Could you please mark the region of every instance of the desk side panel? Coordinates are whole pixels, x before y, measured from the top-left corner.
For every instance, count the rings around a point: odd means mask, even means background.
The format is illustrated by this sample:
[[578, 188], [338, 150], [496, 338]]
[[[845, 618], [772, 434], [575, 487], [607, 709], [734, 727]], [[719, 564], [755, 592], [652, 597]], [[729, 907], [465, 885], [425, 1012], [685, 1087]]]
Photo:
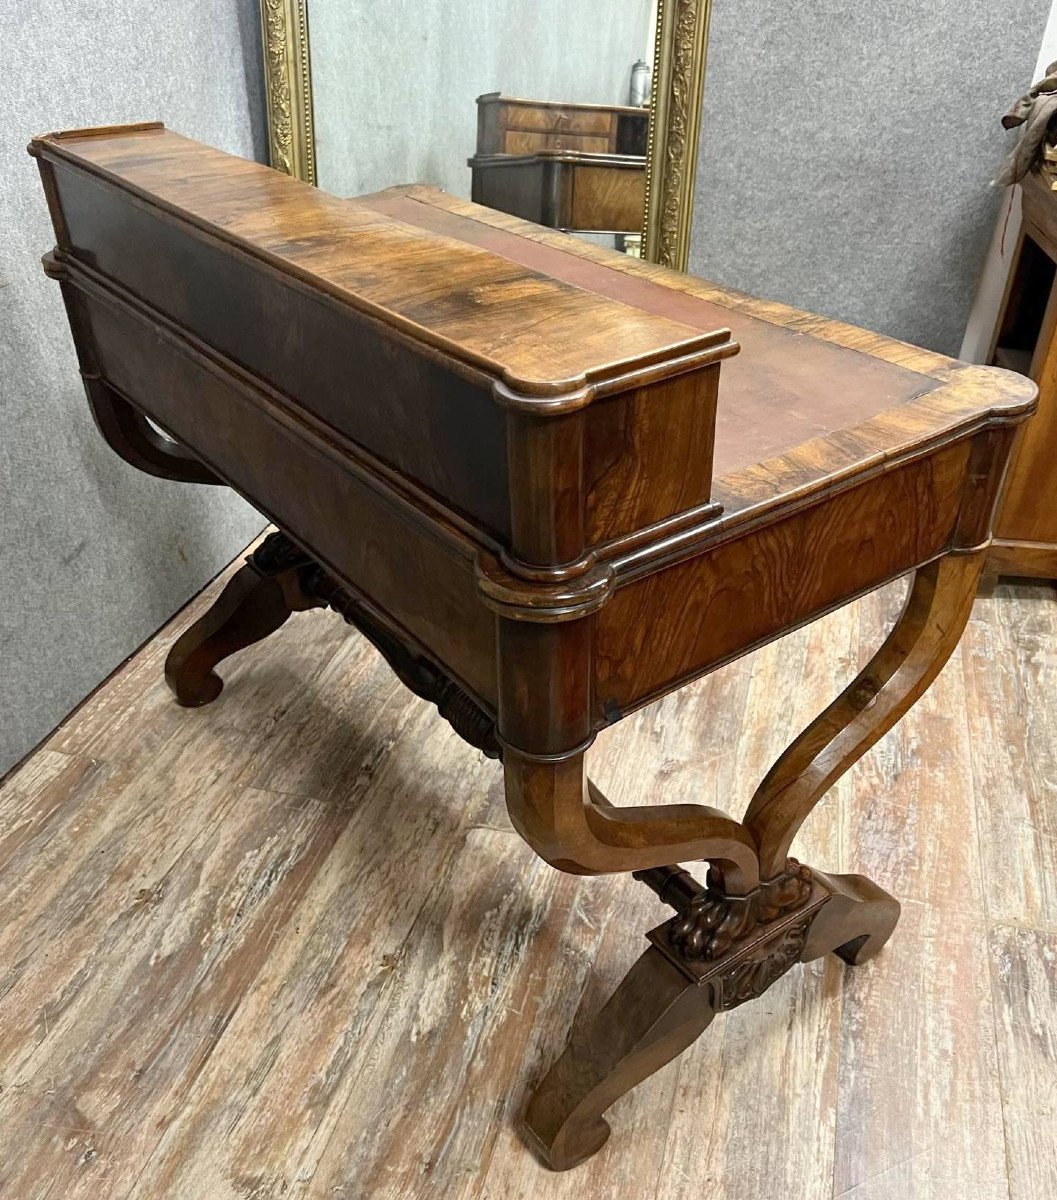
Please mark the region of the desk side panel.
[[707, 504], [711, 498], [717, 398], [727, 363], [655, 383], [592, 406], [587, 412], [583, 454], [587, 545], [595, 546]]
[[809, 508], [732, 539], [694, 557], [620, 587], [596, 616], [595, 671], [596, 728], [605, 722], [605, 709], [625, 712], [812, 619], [844, 601], [935, 557], [951, 544], [965, 490], [971, 443], [968, 438], [867, 480]]
[[467, 379], [400, 342], [378, 323], [298, 286], [249, 256], [95, 178], [60, 163], [55, 165], [56, 188], [69, 240], [64, 250], [125, 288], [194, 335], [289, 396], [323, 420], [505, 541], [510, 529], [504, 414], [493, 402], [484, 384]]
[[494, 615], [482, 605], [475, 583], [472, 548], [437, 530], [421, 514], [373, 487], [340, 460], [339, 455], [299, 429], [296, 415], [276, 409], [270, 400], [225, 377], [224, 372], [181, 350], [179, 344], [126, 309], [77, 290], [73, 293], [103, 377], [124, 396], [136, 399], [141, 408], [324, 563], [335, 576], [368, 599], [489, 708], [496, 704]]

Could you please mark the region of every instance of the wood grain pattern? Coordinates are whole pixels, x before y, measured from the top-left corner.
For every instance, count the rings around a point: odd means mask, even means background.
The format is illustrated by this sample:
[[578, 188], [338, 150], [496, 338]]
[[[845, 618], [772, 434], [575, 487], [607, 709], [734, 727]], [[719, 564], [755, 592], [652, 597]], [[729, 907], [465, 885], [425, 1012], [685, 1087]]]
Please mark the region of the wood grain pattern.
[[[522, 243], [533, 242], [539, 250], [532, 260], [563, 277], [602, 293], [614, 290], [648, 308], [655, 308], [664, 295], [664, 309], [691, 323], [700, 323], [720, 309], [739, 342], [748, 335], [754, 345], [752, 360], [746, 355], [739, 360], [743, 365], [770, 353], [769, 345], [789, 345], [789, 337], [769, 343], [767, 334], [784, 330], [800, 345], [816, 340], [849, 349], [927, 379], [910, 381], [898, 371], [878, 370], [870, 386], [868, 373], [857, 387], [838, 393], [827, 393], [832, 381], [816, 378], [813, 383], [843, 406], [844, 415], [860, 409], [864, 387], [875, 412], [881, 407], [879, 394], [887, 390], [887, 403], [896, 404], [932, 389], [929, 378], [947, 395], [976, 390], [986, 378], [979, 370], [937, 353], [776, 302], [752, 297], [704, 280], [679, 273], [534, 226], [505, 213], [487, 209], [423, 185], [411, 185], [360, 198], [359, 202], [381, 209], [399, 203], [402, 219], [432, 227], [437, 218], [430, 210], [443, 210], [459, 220], [445, 230], [498, 252], [523, 258], [528, 254]], [[810, 403], [797, 413], [797, 405], [781, 403], [783, 419], [810, 420]], [[724, 472], [751, 460], [722, 465]], [[510, 238], [499, 234], [513, 235], [519, 247], [515, 253]], [[571, 260], [581, 260], [580, 272], [575, 272]], [[822, 403], [823, 412], [833, 414], [829, 403]], [[401, 198], [417, 202], [417, 207], [400, 202]], [[797, 431], [798, 441], [812, 437]], [[868, 361], [857, 364], [869, 373]], [[565, 263], [557, 269], [557, 256]], [[842, 359], [851, 370], [851, 359]], [[747, 453], [757, 454], [755, 445]]]
[[1057, 1118], [1057, 1038], [1054, 1015], [1057, 1010], [1057, 932], [1000, 925], [992, 926], [988, 939], [1003, 1106], [1007, 1110], [1036, 1110], [1037, 1121], [1005, 1121], [1005, 1137], [1011, 1196], [1045, 1195], [1057, 1192], [1057, 1168], [1051, 1138], [1044, 1132], [1043, 1124]]
[[[328, 295], [418, 340], [427, 342], [528, 392], [543, 395], [575, 389], [589, 379], [611, 377], [648, 362], [674, 345], [684, 344], [687, 350], [710, 344], [700, 330], [614, 302], [607, 304], [537, 272], [512, 269], [509, 260], [472, 248], [448, 261], [443, 285], [454, 299], [445, 309], [431, 303], [414, 277], [416, 267], [431, 274], [439, 247], [435, 239], [383, 220], [366, 208], [307, 186], [281, 173], [194, 142], [160, 127], [92, 135], [55, 135], [38, 143], [57, 159], [71, 156], [106, 181], [120, 181], [132, 196], [149, 194], [176, 215], [193, 215], [226, 241], [246, 243], [292, 278], [326, 279]], [[101, 198], [99, 191], [59, 175], [59, 202], [88, 223]], [[116, 244], [95, 245], [98, 267], [143, 276]], [[378, 260], [404, 263], [402, 273], [377, 272]], [[138, 224], [133, 205], [126, 206], [124, 220], [131, 230]], [[601, 340], [620, 328], [619, 346]], [[479, 320], [482, 304], [495, 320]], [[547, 325], [548, 338], [539, 338], [540, 321]], [[598, 336], [584, 339], [585, 322]], [[86, 224], [74, 239], [90, 235]]]
[[[809, 619], [838, 602], [889, 579], [907, 562], [925, 562], [949, 542], [960, 506], [965, 468], [965, 447], [956, 447], [934, 460], [915, 463], [890, 474], [877, 485], [844, 491], [829, 501], [790, 516], [756, 539], [723, 543], [710, 552], [648, 576], [619, 590], [598, 616], [598, 704], [629, 710], [707, 665], [721, 663], [747, 645], [766, 640], [780, 628]], [[867, 530], [872, 554], [858, 554], [850, 549], [849, 536], [861, 547], [861, 530]], [[650, 622], [649, 612], [678, 611], [679, 623]], [[910, 528], [897, 514], [916, 511], [917, 522]]]
[[[966, 642], [920, 704], [837, 787], [804, 828], [795, 850], [839, 869], [862, 866], [909, 899], [898, 934], [876, 962], [854, 973], [831, 957], [792, 971], [762, 1001], [720, 1016], [699, 1044], [620, 1103], [613, 1119], [638, 1130], [635, 1153], [616, 1143], [571, 1176], [548, 1173], [526, 1156], [514, 1125], [523, 1092], [557, 1054], [585, 986], [584, 1010], [594, 1012], [642, 947], [641, 931], [664, 914], [641, 886], [556, 875], [536, 861], [505, 823], [499, 776], [395, 682], [369, 645], [320, 613], [300, 615], [230, 670], [222, 699], [193, 714], [170, 703], [159, 667], [175, 635], [219, 593], [220, 580], [99, 692], [0, 789], [0, 902], [3, 912], [0, 1195], [159, 1200], [406, 1200], [406, 1196], [535, 1200], [626, 1195], [778, 1200], [791, 1194], [920, 1199], [964, 1193], [990, 1200], [1038, 1200], [1057, 1179], [1052, 1127], [1055, 922], [1037, 907], [1011, 926], [1003, 907], [1043, 892], [1048, 866], [1034, 858], [994, 863], [1023, 794], [1024, 711], [1044, 713], [1055, 682], [1047, 645], [1057, 634], [1057, 603], [1050, 588], [1004, 586], [977, 604]], [[662, 700], [608, 732], [594, 751], [596, 775], [619, 803], [637, 797], [660, 775], [678, 798], [718, 803], [749, 792], [778, 752], [869, 654], [901, 605], [899, 586], [842, 610]], [[413, 792], [416, 817], [399, 840], [408, 870], [397, 869], [379, 814]], [[1041, 777], [1029, 789], [1036, 825], [1053, 830], [1057, 812]], [[1020, 696], [996, 734], [990, 678]], [[379, 1088], [394, 1101], [390, 1118], [377, 1115]], [[1048, 738], [1041, 726], [1026, 733], [1040, 751]]]
[[992, 779], [1004, 798], [1002, 806], [989, 807], [980, 814], [981, 875], [993, 885], [986, 890], [986, 912], [993, 921], [1057, 930], [1057, 821], [1053, 801], [1053, 782], [1057, 768], [1057, 729], [1051, 706], [1040, 701], [1047, 688], [1057, 686], [1057, 661], [1054, 657], [1050, 615], [1051, 589], [1015, 589], [1023, 598], [1018, 605], [1016, 624], [972, 621], [968, 627], [964, 652], [966, 685], [979, 716], [978, 735], [972, 738], [970, 752], [975, 775]]
[[531, 153], [542, 149], [595, 151], [604, 153], [645, 155], [650, 114], [648, 110], [624, 105], [572, 104], [550, 101], [539, 101], [489, 92], [476, 98], [478, 131], [476, 151], [478, 155]]
[[468, 160], [472, 175], [472, 197], [475, 202], [551, 228], [596, 233], [641, 233], [645, 206], [646, 157], [592, 152], [589, 146], [575, 145], [573, 139], [562, 137], [544, 138], [559, 145], [541, 147], [528, 153], [478, 154]]

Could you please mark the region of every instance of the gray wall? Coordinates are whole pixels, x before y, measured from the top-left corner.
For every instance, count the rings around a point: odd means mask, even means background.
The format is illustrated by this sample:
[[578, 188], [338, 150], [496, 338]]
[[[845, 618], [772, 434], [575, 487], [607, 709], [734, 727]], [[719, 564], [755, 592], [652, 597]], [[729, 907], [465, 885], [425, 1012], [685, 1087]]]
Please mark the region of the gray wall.
[[894, 5], [838, 0], [778, 4], [770, 0], [713, 0], [690, 258], [692, 273], [951, 353], [957, 353], [1002, 195], [987, 185], [1011, 144], [998, 119], [1030, 81], [1051, 0], [907, 0]]
[[408, 182], [429, 182], [468, 199], [471, 173], [465, 162], [476, 146], [476, 96], [493, 90], [528, 98], [594, 103], [626, 103], [633, 62], [652, 55], [651, 0], [397, 0], [368, 4], [358, 0], [308, 0], [319, 186], [340, 195], [357, 195]]
[[0, 433], [0, 771], [16, 761], [262, 528], [263, 519], [227, 490], [168, 483], [141, 475], [115, 457], [91, 426], [57, 285], [44, 279], [39, 259], [54, 243], [35, 163], [24, 151], [30, 135], [61, 128], [152, 119], [236, 153], [265, 158], [257, 0], [189, 0], [170, 8], [147, 0], [117, 0], [111, 3], [53, 1], [4, 5], [0, 17], [4, 67], [0, 74]]

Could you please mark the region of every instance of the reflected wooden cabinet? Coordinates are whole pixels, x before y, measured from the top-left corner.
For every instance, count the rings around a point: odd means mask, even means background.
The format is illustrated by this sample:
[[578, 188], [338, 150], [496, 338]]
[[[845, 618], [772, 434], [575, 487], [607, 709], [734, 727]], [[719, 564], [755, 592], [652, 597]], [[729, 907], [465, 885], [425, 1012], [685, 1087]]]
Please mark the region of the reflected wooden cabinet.
[[509, 97], [497, 92], [477, 97], [478, 129], [477, 155], [503, 154], [522, 155], [544, 150], [560, 150], [625, 155], [646, 156], [650, 110], [631, 106], [561, 103]]
[[1029, 376], [1039, 384], [1038, 414], [1021, 430], [1011, 463], [988, 566], [991, 573], [1057, 579], [1057, 285], [1057, 195], [1042, 176], [1033, 172], [1022, 182], [1023, 221], [1003, 308], [997, 325], [991, 362]]
[[621, 235], [641, 234], [645, 203], [646, 152], [650, 114], [646, 109], [615, 105], [575, 104], [522, 99], [491, 93], [477, 97], [478, 135], [476, 154], [468, 161], [472, 171], [472, 198], [475, 202], [555, 229]]

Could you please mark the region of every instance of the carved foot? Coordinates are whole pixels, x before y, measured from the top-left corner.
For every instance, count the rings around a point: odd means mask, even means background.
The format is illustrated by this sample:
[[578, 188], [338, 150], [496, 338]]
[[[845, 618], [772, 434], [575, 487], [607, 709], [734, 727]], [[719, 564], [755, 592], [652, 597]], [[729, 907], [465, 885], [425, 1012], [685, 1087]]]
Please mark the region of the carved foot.
[[559, 1171], [574, 1167], [596, 1153], [607, 1140], [611, 1128], [601, 1115], [621, 1096], [686, 1049], [708, 1027], [716, 1012], [709, 987], [701, 988], [653, 946], [641, 956], [596, 1018], [574, 1037], [530, 1098], [523, 1119], [529, 1143], [549, 1168]]
[[385, 626], [363, 601], [346, 589], [280, 531], [269, 535], [234, 576], [209, 611], [176, 641], [165, 663], [165, 678], [180, 704], [193, 707], [209, 703], [220, 694], [223, 684], [214, 667], [226, 657], [272, 634], [295, 612], [316, 608], [330, 608], [374, 644], [406, 687], [433, 704], [462, 738], [494, 759], [502, 755], [493, 720], [466, 691], [423, 654], [404, 642], [399, 635]]
[[899, 902], [875, 883], [861, 875], [828, 875], [814, 870], [815, 877], [830, 893], [830, 898], [812, 925], [802, 958], [806, 962], [833, 951], [851, 965], [859, 965], [876, 955], [894, 931], [900, 914]]
[[676, 916], [647, 934], [653, 946], [642, 955], [596, 1018], [580, 1029], [529, 1099], [524, 1119], [529, 1142], [550, 1168], [565, 1171], [600, 1150], [610, 1132], [603, 1114], [613, 1102], [691, 1045], [717, 1014], [760, 996], [798, 961], [809, 961], [833, 950], [850, 963], [860, 963], [875, 954], [889, 937], [899, 917], [899, 904], [864, 876], [830, 876], [808, 869], [790, 858], [782, 872], [743, 897], [723, 894], [716, 876], [705, 889], [680, 867], [655, 868], [635, 875], [678, 911]]
[[613, 1102], [692, 1044], [720, 1011], [731, 1009], [763, 993], [803, 955], [810, 927], [828, 900], [829, 892], [792, 859], [783, 874], [760, 885], [749, 897], [724, 897], [713, 887], [704, 890], [681, 868], [658, 868], [638, 876], [681, 912], [647, 935], [653, 944], [630, 971], [597, 1017], [577, 1034], [532, 1095], [524, 1114], [530, 1143], [549, 1167], [560, 1171], [576, 1165], [600, 1150], [610, 1131], [602, 1115]]
[[670, 938], [673, 946], [687, 959], [710, 961], [720, 957], [762, 925], [769, 924], [782, 915], [799, 908], [805, 903], [811, 892], [812, 873], [794, 859], [788, 859], [785, 870], [775, 878], [765, 881], [747, 895], [728, 895], [710, 882], [709, 888], [699, 889], [670, 927]]
[[205, 614], [181, 635], [170, 651], [165, 664], [165, 679], [181, 706], [196, 707], [212, 702], [220, 693], [224, 685], [214, 669], [223, 659], [265, 638], [279, 628], [293, 612], [320, 604], [302, 593], [297, 576], [311, 561], [281, 533], [272, 533], [257, 549], [229, 582], [217, 600]]

